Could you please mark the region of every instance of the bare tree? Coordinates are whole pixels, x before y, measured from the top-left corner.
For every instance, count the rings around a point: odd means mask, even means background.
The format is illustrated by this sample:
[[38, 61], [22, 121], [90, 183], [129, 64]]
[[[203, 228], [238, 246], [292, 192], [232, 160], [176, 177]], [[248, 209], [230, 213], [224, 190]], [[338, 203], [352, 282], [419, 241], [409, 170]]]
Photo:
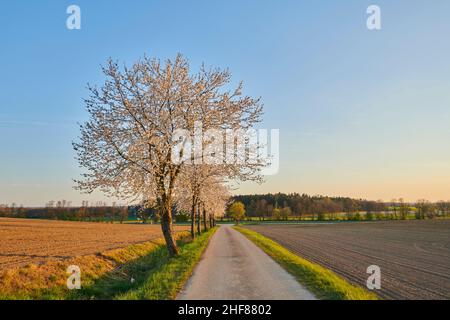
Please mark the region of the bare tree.
[[127, 220], [128, 218], [128, 214], [129, 214], [128, 210], [128, 206], [122, 206], [120, 209], [119, 213], [120, 215], [120, 223], [123, 224], [123, 222]]
[[450, 202], [448, 201], [438, 201], [436, 204], [436, 206], [440, 214], [440, 215], [444, 217], [449, 215], [450, 209]]
[[[232, 92], [223, 89], [231, 80], [230, 72], [217, 69], [207, 70], [203, 66], [195, 76], [190, 73], [188, 61], [179, 54], [174, 61], [168, 60], [163, 63], [159, 60], [144, 58], [135, 63], [131, 68], [126, 67], [120, 68], [116, 62], [109, 60], [107, 66], [102, 69], [107, 79], [101, 88], [89, 86], [90, 96], [85, 102], [91, 119], [81, 126], [80, 142], [74, 143], [78, 161], [87, 171], [77, 183], [78, 189], [88, 192], [98, 189], [110, 195], [127, 199], [154, 200], [160, 213], [162, 229], [170, 256], [178, 254], [178, 250], [172, 234], [172, 219], [173, 197], [177, 180], [187, 161], [174, 161], [173, 149], [179, 148], [177, 156], [183, 159], [186, 150], [175, 133], [179, 130], [194, 131], [195, 123], [200, 120], [204, 128], [215, 128], [248, 129], [260, 120], [262, 108], [258, 100], [242, 95], [242, 83]], [[243, 176], [249, 172], [240, 172]]]
[[399, 198], [398, 203], [399, 201], [399, 209], [400, 219], [402, 220], [406, 220], [408, 216], [409, 212], [409, 205], [406, 203], [405, 203], [403, 198]]
[[392, 218], [395, 219], [397, 219], [397, 199], [392, 199], [392, 208], [393, 214]]
[[432, 203], [429, 201], [425, 199], [419, 199], [416, 204], [416, 219], [426, 219], [427, 217], [431, 219], [434, 218], [434, 213], [435, 209]]

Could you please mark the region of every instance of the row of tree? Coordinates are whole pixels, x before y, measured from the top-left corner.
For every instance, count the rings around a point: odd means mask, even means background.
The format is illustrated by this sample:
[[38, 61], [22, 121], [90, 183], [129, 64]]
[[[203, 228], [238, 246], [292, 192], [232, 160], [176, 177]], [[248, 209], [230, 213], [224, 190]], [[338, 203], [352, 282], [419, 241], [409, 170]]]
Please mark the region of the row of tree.
[[[90, 96], [85, 100], [86, 108], [90, 116], [89, 120], [80, 126], [81, 136], [73, 145], [80, 166], [86, 170], [77, 183], [77, 189], [89, 193], [98, 189], [108, 195], [125, 199], [130, 202], [141, 202], [141, 211], [154, 208], [160, 218], [162, 230], [170, 255], [178, 255], [178, 250], [172, 231], [174, 208], [190, 212], [192, 238], [200, 231], [200, 223], [206, 230], [208, 220], [210, 226], [214, 225], [214, 217], [224, 212], [229, 195], [226, 182], [238, 180], [260, 180], [260, 169], [265, 165], [260, 161], [247, 161], [251, 153], [258, 153], [257, 141], [245, 139], [245, 133], [254, 128], [261, 119], [262, 107], [259, 100], [243, 95], [241, 83], [234, 89], [230, 89], [231, 74], [226, 70], [201, 68], [197, 73], [192, 73], [187, 59], [179, 55], [173, 60], [162, 61], [145, 57], [129, 67], [121, 67], [111, 59], [103, 69], [106, 80], [100, 88], [89, 86]], [[242, 145], [246, 144], [245, 152], [237, 152]], [[214, 136], [203, 132], [216, 132]], [[222, 154], [225, 146], [226, 157]]]

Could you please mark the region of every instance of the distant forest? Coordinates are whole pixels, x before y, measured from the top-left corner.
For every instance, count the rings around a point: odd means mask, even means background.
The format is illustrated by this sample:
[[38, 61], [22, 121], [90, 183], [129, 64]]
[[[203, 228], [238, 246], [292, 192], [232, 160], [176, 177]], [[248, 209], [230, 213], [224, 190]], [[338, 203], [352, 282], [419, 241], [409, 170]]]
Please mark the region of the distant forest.
[[[232, 196], [228, 204], [238, 201], [244, 203], [247, 220], [271, 220], [275, 221], [292, 220], [374, 220], [397, 219], [423, 219], [444, 216], [450, 216], [450, 201], [442, 201], [434, 203], [425, 200], [419, 200], [415, 203], [407, 203], [402, 199], [395, 199], [390, 202], [374, 201], [344, 197], [310, 196], [305, 194], [292, 193], [290, 194], [279, 193], [275, 194], [245, 195]], [[0, 205], [0, 217], [7, 217], [64, 220], [100, 222], [124, 222], [130, 220], [138, 220], [144, 223], [151, 222], [159, 222], [159, 217], [156, 208], [144, 208], [138, 205], [132, 206], [118, 206], [114, 204], [109, 206], [101, 202], [93, 204], [84, 201], [81, 207], [74, 207], [67, 201], [51, 201], [42, 208], [28, 208], [14, 204], [8, 205]], [[173, 211], [176, 222], [189, 222], [189, 213], [180, 211], [174, 206]], [[224, 218], [229, 218], [227, 213]]]
[[305, 194], [293, 193], [290, 194], [279, 193], [275, 194], [247, 195], [238, 195], [233, 197], [233, 201], [238, 201], [244, 203], [246, 210], [246, 216], [249, 218], [258, 218], [262, 220], [289, 220], [296, 219], [300, 220], [304, 219], [315, 220], [334, 220], [341, 219], [352, 220], [397, 219], [406, 219], [411, 217], [419, 219], [432, 218], [436, 216], [448, 216], [450, 213], [450, 202], [446, 201], [441, 201], [436, 203], [432, 203], [426, 200], [419, 200], [415, 203], [407, 203], [402, 199], [395, 199], [390, 202], [363, 200], [365, 199], [354, 199], [346, 197], [310, 196]]

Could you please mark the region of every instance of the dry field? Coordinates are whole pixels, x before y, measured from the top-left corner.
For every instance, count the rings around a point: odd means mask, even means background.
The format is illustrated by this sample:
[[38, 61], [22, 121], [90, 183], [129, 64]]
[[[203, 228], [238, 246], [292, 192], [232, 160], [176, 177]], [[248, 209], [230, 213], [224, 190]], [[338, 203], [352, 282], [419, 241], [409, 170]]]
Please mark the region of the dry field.
[[[145, 242], [163, 237], [159, 225], [144, 225], [91, 223], [58, 221], [17, 219], [0, 218], [0, 270], [32, 264], [44, 263], [50, 260], [62, 260], [84, 255], [95, 254], [113, 249], [120, 248], [133, 244]], [[187, 227], [180, 227], [176, 226], [175, 231], [187, 230]]]
[[378, 265], [381, 269], [381, 290], [377, 290], [377, 294], [383, 299], [450, 299], [450, 220], [431, 220], [429, 221], [402, 221], [363, 223], [349, 223], [318, 225], [262, 225], [248, 226], [248, 228], [264, 235], [281, 244], [298, 255], [332, 270], [353, 283], [364, 286], [369, 275], [365, 272], [369, 265]]

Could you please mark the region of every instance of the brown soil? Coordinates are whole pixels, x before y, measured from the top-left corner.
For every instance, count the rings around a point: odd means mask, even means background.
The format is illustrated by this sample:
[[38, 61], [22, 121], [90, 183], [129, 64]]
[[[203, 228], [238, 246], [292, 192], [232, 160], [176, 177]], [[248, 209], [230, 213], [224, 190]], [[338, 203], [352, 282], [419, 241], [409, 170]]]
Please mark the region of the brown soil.
[[[32, 264], [41, 264], [53, 259], [62, 260], [84, 255], [96, 254], [113, 249], [120, 248], [133, 244], [145, 242], [163, 237], [160, 225], [116, 224], [75, 222], [19, 219], [0, 218], [0, 270]], [[178, 231], [187, 230], [187, 227], [175, 226], [173, 230]]]
[[366, 272], [368, 265], [378, 265], [381, 269], [381, 290], [375, 290], [381, 298], [390, 299], [450, 299], [450, 220], [430, 220], [428, 221], [405, 221], [353, 223], [295, 225], [262, 225], [248, 226], [248, 228], [260, 233], [281, 244], [298, 255], [332, 270], [353, 283], [365, 287], [368, 276]]

